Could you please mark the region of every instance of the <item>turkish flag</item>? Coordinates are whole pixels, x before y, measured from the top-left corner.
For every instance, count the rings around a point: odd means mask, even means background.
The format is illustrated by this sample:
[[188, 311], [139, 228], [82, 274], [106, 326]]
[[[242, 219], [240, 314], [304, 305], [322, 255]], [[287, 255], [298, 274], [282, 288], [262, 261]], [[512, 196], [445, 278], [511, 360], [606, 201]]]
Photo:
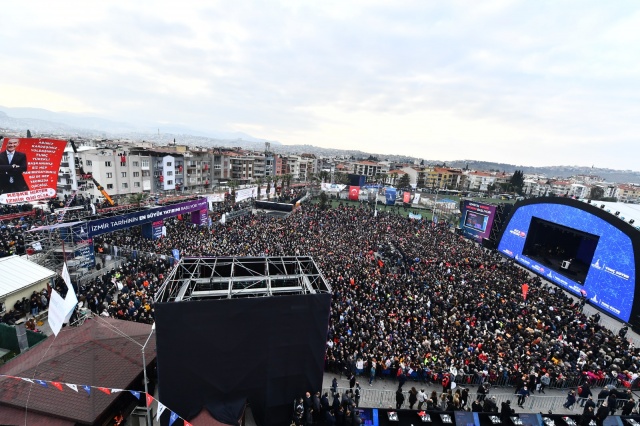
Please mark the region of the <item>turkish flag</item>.
[[146, 396], [146, 401], [147, 407], [151, 406], [154, 400], [154, 397], [151, 395], [147, 393]]
[[358, 201], [360, 188], [359, 186], [350, 186], [349, 189], [349, 200], [351, 200]]
[[527, 283], [525, 283], [522, 285], [522, 289], [523, 299], [526, 300], [527, 295], [529, 287]]
[[407, 204], [409, 204], [411, 200], [411, 193], [409, 191], [405, 191], [403, 195], [403, 202]]

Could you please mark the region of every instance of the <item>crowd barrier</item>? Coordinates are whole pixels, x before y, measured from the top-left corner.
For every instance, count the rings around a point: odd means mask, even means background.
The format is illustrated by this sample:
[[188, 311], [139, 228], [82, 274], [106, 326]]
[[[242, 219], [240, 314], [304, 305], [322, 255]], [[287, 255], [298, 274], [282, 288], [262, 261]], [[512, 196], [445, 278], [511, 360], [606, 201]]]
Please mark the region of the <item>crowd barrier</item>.
[[[563, 406], [566, 401], [566, 395], [549, 396], [536, 394], [528, 397], [523, 406], [523, 411], [530, 412], [541, 412], [545, 413], [552, 412], [556, 413], [560, 411], [573, 412], [581, 412], [582, 409], [577, 402], [568, 410]], [[359, 403], [359, 407], [376, 408], [396, 408], [396, 392], [392, 390], [387, 390], [373, 389], [366, 387], [361, 387], [361, 395]], [[499, 410], [503, 402], [510, 400], [513, 407], [516, 408], [518, 396], [513, 393], [499, 392], [491, 391], [485, 398], [494, 398]], [[477, 397], [479, 393], [471, 391], [468, 399], [467, 408], [471, 408], [471, 404]], [[407, 392], [410, 387], [404, 386], [403, 391], [405, 397], [405, 401], [402, 408], [409, 408]], [[340, 395], [349, 390], [349, 388], [338, 387], [337, 391]], [[332, 396], [332, 388], [323, 388], [322, 393], [327, 393]], [[417, 404], [413, 407], [417, 410]], [[431, 392], [427, 392], [428, 397]], [[438, 392], [439, 397], [442, 392]]]
[[[580, 375], [572, 375], [560, 379], [552, 378], [549, 385], [545, 388], [552, 389], [575, 389], [583, 384], [587, 382], [591, 388], [601, 388], [610, 385], [622, 388], [640, 389], [640, 380], [631, 383], [621, 378], [608, 377], [604, 378], [599, 378]], [[489, 383], [492, 387], [503, 388], [512, 388], [515, 384], [511, 377], [500, 376], [496, 377], [484, 376], [480, 373], [473, 374], [458, 374], [452, 381], [458, 385], [464, 387], [475, 387], [485, 383]], [[439, 385], [441, 380], [436, 373], [430, 372], [424, 377], [419, 377], [416, 371], [409, 376], [409, 382], [412, 381], [426, 384], [430, 383]], [[386, 378], [390, 377], [390, 370], [382, 370], [382, 377]], [[366, 376], [363, 370], [357, 369], [356, 376]]]

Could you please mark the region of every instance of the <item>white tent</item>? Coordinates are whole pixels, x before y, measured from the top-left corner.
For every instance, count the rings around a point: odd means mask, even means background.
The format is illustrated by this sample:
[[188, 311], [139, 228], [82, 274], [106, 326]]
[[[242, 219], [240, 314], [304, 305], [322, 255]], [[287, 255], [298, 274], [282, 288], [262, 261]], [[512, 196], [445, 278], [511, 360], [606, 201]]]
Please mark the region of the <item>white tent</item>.
[[9, 256], [11, 257], [0, 258], [0, 313], [5, 309], [11, 310], [16, 302], [24, 297], [29, 298], [34, 291], [38, 292], [46, 288], [51, 278], [55, 276], [55, 272], [28, 260], [24, 257], [16, 256]]

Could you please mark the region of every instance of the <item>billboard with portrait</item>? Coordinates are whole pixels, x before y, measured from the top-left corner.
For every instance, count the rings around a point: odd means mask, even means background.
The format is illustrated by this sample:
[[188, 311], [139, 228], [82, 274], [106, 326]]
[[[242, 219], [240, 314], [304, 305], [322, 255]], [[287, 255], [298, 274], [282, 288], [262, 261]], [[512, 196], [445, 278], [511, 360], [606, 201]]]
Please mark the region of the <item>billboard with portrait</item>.
[[58, 174], [64, 150], [67, 144], [65, 140], [30, 138], [9, 138], [3, 139], [0, 149], [0, 204], [13, 204], [28, 203], [39, 200], [52, 198], [57, 194]]

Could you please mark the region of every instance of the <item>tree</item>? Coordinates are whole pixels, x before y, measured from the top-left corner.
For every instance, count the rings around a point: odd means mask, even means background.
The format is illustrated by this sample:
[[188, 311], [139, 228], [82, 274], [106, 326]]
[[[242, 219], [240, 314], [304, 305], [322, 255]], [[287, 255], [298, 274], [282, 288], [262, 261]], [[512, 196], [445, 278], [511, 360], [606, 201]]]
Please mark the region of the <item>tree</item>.
[[320, 195], [320, 197], [319, 206], [321, 210], [325, 210], [328, 206], [328, 197], [325, 191], [322, 191]]
[[405, 173], [405, 174], [402, 175], [398, 181], [398, 187], [401, 188], [406, 188], [410, 187], [410, 179], [409, 175]]
[[135, 204], [137, 207], [141, 207], [141, 206], [146, 200], [148, 196], [148, 194], [144, 193], [134, 193], [129, 196], [128, 202], [131, 204]]
[[261, 192], [261, 186], [263, 182], [262, 178], [258, 178], [256, 179], [257, 189], [257, 200], [260, 200]]
[[228, 182], [229, 189], [230, 187], [231, 189], [231, 200], [234, 204], [235, 202], [235, 198], [236, 194], [235, 190], [238, 186], [238, 182], [236, 180], [232, 180]]
[[524, 184], [524, 176], [522, 171], [520, 170], [516, 170], [509, 180], [509, 183], [514, 190], [519, 194], [522, 194], [522, 192]]
[[602, 187], [598, 186], [593, 186], [590, 191], [589, 199], [594, 200], [601, 200], [604, 196], [604, 190]]
[[267, 184], [266, 189], [267, 200], [271, 199], [270, 198], [270, 192], [271, 188], [272, 176], [266, 176], [266, 178], [265, 179]]
[[395, 186], [397, 178], [398, 178], [398, 173], [394, 172], [395, 173], [391, 173], [390, 177], [392, 180], [392, 184]]

